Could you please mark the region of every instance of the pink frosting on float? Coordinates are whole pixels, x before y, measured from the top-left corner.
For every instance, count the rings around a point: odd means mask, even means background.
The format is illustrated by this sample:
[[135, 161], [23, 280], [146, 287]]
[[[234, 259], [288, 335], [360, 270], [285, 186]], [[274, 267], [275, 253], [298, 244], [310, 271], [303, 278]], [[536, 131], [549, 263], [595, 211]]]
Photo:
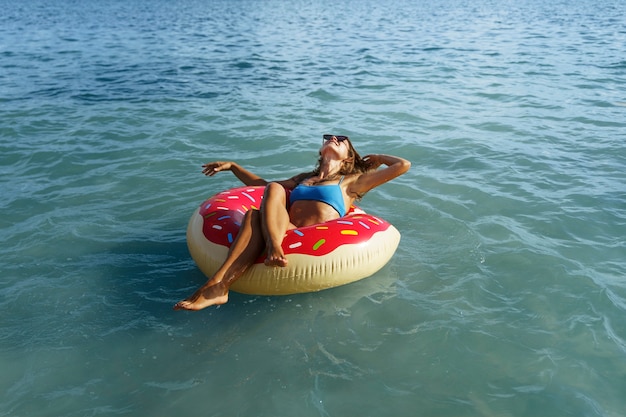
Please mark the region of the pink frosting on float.
[[[300, 254], [316, 256], [323, 256], [329, 254], [342, 245], [363, 243], [369, 240], [377, 232], [386, 230], [391, 226], [388, 222], [364, 212], [356, 206], [351, 206], [347, 214], [341, 218], [320, 224], [309, 226], [287, 231], [282, 245], [285, 255], [294, 254]], [[203, 227], [203, 235], [209, 241], [222, 246], [230, 247], [237, 235], [240, 226], [246, 212], [251, 209], [259, 209], [263, 197], [264, 187], [240, 187], [221, 192], [206, 200], [200, 207], [199, 214], [204, 218]]]

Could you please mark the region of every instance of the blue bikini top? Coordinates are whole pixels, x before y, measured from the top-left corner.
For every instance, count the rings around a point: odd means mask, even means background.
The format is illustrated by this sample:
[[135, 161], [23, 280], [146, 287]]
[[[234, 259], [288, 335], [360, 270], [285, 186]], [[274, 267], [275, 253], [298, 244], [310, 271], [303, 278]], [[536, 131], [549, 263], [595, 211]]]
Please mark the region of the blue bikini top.
[[300, 184], [293, 189], [290, 195], [290, 205], [297, 201], [306, 200], [320, 201], [329, 205], [337, 211], [342, 218], [346, 213], [345, 203], [340, 185], [344, 178], [343, 175], [338, 184], [326, 185], [306, 185]]

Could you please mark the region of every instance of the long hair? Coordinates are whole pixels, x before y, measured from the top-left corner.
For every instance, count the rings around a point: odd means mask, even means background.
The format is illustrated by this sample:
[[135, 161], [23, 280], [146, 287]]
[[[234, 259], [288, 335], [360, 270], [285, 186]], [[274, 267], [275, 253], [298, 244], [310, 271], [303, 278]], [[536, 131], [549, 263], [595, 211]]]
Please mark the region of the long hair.
[[[337, 180], [341, 176], [364, 173], [371, 170], [370, 164], [364, 160], [360, 156], [349, 139], [345, 139], [348, 143], [348, 158], [342, 162], [342, 165], [338, 173], [337, 173], [325, 178], [321, 181], [315, 183]], [[320, 151], [320, 155], [313, 171], [298, 175], [296, 181], [299, 183], [310, 177], [319, 175], [323, 159]]]

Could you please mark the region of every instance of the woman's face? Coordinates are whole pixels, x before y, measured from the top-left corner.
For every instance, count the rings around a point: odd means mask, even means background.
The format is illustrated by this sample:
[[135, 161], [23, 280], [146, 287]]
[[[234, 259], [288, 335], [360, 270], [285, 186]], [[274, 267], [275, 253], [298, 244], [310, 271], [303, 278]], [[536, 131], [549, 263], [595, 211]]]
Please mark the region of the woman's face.
[[347, 140], [339, 141], [334, 135], [331, 139], [325, 140], [320, 150], [321, 155], [336, 158], [334, 159], [344, 160], [349, 157], [349, 144]]

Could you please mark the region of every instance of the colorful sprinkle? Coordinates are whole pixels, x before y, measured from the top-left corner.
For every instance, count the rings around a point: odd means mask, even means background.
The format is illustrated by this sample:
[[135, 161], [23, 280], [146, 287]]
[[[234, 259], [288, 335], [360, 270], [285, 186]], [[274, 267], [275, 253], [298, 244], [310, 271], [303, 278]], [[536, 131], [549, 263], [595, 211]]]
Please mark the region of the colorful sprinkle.
[[212, 228], [219, 230], [222, 230], [222, 226], [218, 225], [212, 225]]
[[337, 223], [340, 224], [353, 225], [353, 222], [349, 221], [342, 220], [338, 220]]
[[241, 194], [245, 196], [253, 202], [257, 201], [249, 194], [245, 192], [241, 192], [243, 193]]
[[231, 243], [233, 242], [233, 238], [232, 233], [228, 233], [227, 238], [228, 238], [228, 242]]
[[328, 226], [316, 226], [316, 229], [319, 230], [327, 230], [328, 228]]
[[302, 236], [300, 237], [304, 236], [304, 233], [302, 231], [295, 229], [292, 231], [299, 236]]
[[341, 233], [343, 235], [358, 235], [358, 232], [355, 230], [341, 230], [340, 234]]
[[313, 250], [318, 250], [324, 243], [325, 245], [326, 240], [325, 239], [321, 239], [313, 245]]
[[219, 221], [230, 218], [231, 216], [229, 215], [225, 215], [220, 217], [216, 220], [221, 220]]
[[209, 217], [216, 215], [214, 214], [218, 214], [216, 212], [213, 212], [209, 213], [203, 216], [206, 219], [211, 218]]
[[290, 244], [289, 247], [290, 249], [294, 249], [299, 247], [302, 246], [302, 242], [295, 242], [297, 243]]
[[369, 230], [370, 228], [370, 226], [369, 226], [363, 222], [361, 221], [359, 221], [359, 224], [363, 227]]

